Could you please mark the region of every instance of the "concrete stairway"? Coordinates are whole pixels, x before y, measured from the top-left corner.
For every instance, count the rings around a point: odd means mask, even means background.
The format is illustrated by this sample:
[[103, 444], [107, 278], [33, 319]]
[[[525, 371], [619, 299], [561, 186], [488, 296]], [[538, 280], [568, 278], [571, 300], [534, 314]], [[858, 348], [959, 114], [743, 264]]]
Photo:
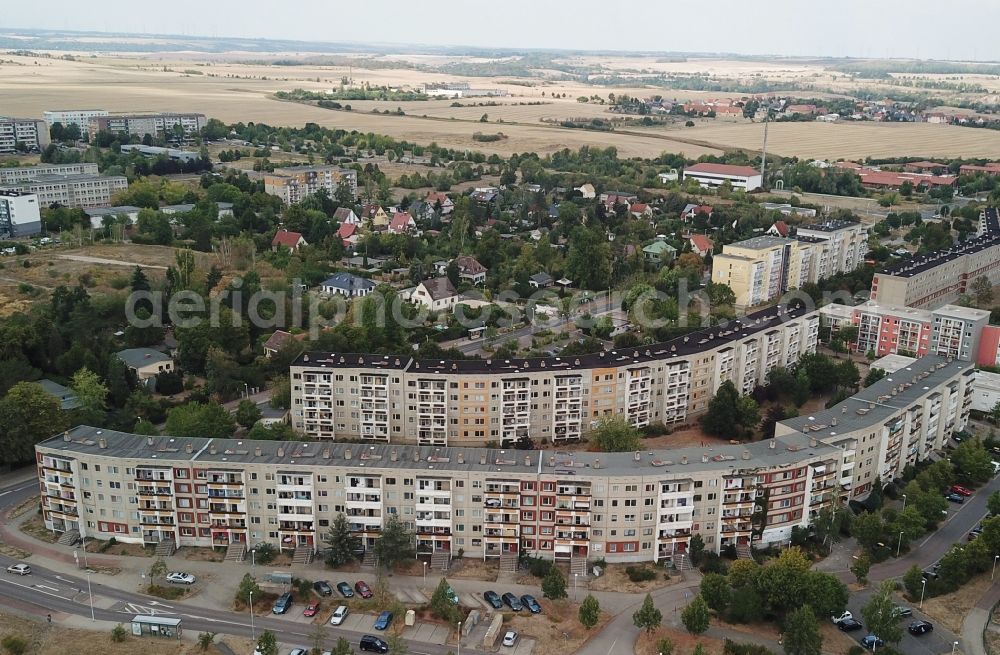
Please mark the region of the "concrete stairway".
[[231, 562], [245, 561], [247, 549], [245, 544], [240, 542], [233, 542], [233, 543], [228, 544], [224, 561]]
[[570, 576], [575, 575], [586, 576], [588, 571], [587, 566], [587, 559], [584, 557], [575, 557], [570, 559]]
[[430, 567], [431, 570], [436, 570], [444, 572], [450, 568], [451, 555], [450, 551], [439, 551], [432, 552], [431, 558]]
[[737, 555], [738, 559], [746, 559], [751, 560], [753, 559], [751, 546], [748, 544], [738, 544], [736, 547]]
[[516, 573], [518, 568], [518, 557], [517, 553], [504, 553], [500, 555], [499, 567], [499, 571], [503, 573]]
[[59, 538], [57, 543], [61, 545], [69, 546], [73, 545], [80, 536], [79, 532], [76, 530], [70, 530], [63, 533]]
[[314, 553], [312, 546], [297, 546], [293, 554], [292, 561], [293, 564], [307, 565], [311, 563], [313, 559]]
[[169, 557], [175, 552], [176, 548], [175, 542], [171, 537], [166, 539], [162, 539], [157, 543], [154, 554], [157, 557]]
[[362, 566], [367, 567], [375, 568], [378, 564], [378, 558], [373, 550], [365, 550], [362, 562]]

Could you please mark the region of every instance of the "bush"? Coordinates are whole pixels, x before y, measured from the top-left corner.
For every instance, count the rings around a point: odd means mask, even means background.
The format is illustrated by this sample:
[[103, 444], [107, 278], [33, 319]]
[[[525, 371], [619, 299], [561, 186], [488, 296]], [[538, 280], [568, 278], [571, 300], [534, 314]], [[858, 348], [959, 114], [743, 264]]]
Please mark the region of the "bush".
[[551, 561], [536, 557], [528, 557], [528, 571], [534, 576], [538, 578], [544, 578], [550, 571], [553, 565]]
[[274, 545], [269, 543], [262, 543], [255, 547], [255, 562], [257, 563], [266, 565], [274, 561], [278, 553]]
[[704, 574], [713, 573], [726, 574], [728, 569], [724, 560], [716, 553], [711, 551], [708, 551], [702, 554], [699, 570]]
[[184, 596], [186, 592], [186, 589], [180, 586], [167, 586], [152, 584], [147, 587], [145, 592], [149, 595], [158, 597], [167, 600], [175, 600]]
[[644, 566], [628, 566], [625, 571], [629, 578], [629, 580], [636, 583], [648, 581], [655, 579], [656, 575], [655, 571]]
[[28, 644], [26, 640], [18, 636], [13, 635], [5, 636], [0, 643], [9, 655], [23, 655], [27, 649]]
[[723, 655], [775, 655], [772, 651], [761, 645], [755, 644], [734, 642], [727, 638], [724, 642]]
[[120, 623], [112, 629], [111, 634], [111, 640], [117, 643], [124, 642], [127, 638], [129, 633]]

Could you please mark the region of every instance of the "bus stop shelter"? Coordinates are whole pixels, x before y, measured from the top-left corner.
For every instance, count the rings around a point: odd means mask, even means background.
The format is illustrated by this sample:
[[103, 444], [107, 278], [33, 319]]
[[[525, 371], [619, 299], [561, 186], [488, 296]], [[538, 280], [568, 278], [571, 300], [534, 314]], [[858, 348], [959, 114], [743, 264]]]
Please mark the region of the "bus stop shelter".
[[162, 616], [148, 615], [136, 615], [131, 621], [132, 634], [135, 636], [145, 636], [162, 637], [180, 639], [182, 632], [181, 619]]

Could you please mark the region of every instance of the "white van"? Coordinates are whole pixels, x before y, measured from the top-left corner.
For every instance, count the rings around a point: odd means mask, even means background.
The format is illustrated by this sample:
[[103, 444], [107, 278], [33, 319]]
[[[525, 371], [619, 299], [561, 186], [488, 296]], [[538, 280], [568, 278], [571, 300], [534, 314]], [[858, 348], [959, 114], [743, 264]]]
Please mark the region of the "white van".
[[994, 461], [990, 462], [992, 463], [994, 471], [994, 475], [997, 475], [1000, 471], [1000, 462]]
[[345, 619], [349, 612], [348, 607], [344, 605], [340, 605], [332, 614], [330, 620], [330, 625], [340, 625]]

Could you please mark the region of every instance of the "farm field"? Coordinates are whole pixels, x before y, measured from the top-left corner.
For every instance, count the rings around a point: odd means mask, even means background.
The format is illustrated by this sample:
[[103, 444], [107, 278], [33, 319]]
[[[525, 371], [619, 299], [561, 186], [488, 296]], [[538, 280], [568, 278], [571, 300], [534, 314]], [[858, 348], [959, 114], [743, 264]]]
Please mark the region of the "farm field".
[[[309, 64], [288, 66], [236, 62], [231, 58], [188, 55], [82, 57], [76, 61], [14, 55], [0, 63], [0, 92], [4, 98], [4, 114], [40, 116], [42, 110], [70, 106], [94, 106], [116, 111], [195, 111], [229, 122], [241, 121], [296, 126], [310, 121], [329, 127], [380, 133], [411, 141], [506, 155], [516, 152], [550, 153], [565, 148], [613, 145], [626, 157], [654, 157], [668, 151], [692, 157], [716, 155], [733, 148], [760, 149], [763, 135], [762, 126], [743, 120], [698, 120], [691, 129], [678, 122], [668, 126], [626, 128], [613, 133], [561, 128], [544, 124], [542, 120], [611, 118], [608, 106], [577, 102], [577, 96], [606, 96], [610, 93], [692, 100], [735, 95], [643, 87], [603, 87], [545, 79], [465, 77], [407, 68], [364, 68], [365, 58], [355, 59], [357, 66]], [[770, 130], [769, 151], [779, 155], [826, 159], [913, 155], [923, 157], [957, 156], [992, 157], [1000, 156], [1000, 132], [927, 124], [840, 123], [773, 123]], [[417, 89], [430, 82], [465, 82], [474, 87], [505, 89], [508, 97], [408, 102], [382, 101], [351, 101], [353, 112], [337, 111], [274, 99], [273, 92], [301, 88], [314, 91], [331, 90], [347, 75], [356, 84], [388, 85]], [[606, 71], [706, 72], [743, 78], [759, 75], [792, 81], [823, 74], [819, 65], [792, 61], [769, 62], [709, 60], [659, 63], [653, 58], [572, 59], [574, 63], [603, 66]], [[507, 139], [486, 143], [473, 141], [474, 132], [506, 134]], [[391, 55], [371, 58], [382, 66], [393, 61]], [[409, 56], [396, 59], [424, 63], [429, 60]], [[402, 109], [406, 116], [375, 114]], [[474, 106], [491, 101], [499, 106]]]

